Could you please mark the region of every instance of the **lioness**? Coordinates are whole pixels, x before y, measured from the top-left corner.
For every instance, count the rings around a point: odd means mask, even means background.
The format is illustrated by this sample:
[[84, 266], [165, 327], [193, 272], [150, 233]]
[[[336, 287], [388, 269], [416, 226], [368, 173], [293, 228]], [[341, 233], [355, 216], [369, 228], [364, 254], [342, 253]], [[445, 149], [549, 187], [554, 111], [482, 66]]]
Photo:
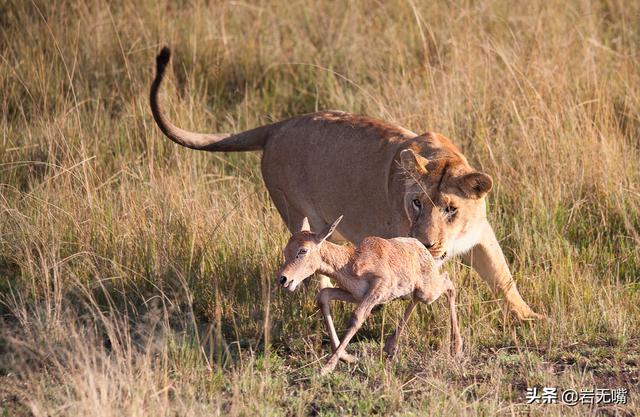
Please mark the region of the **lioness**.
[[344, 214], [344, 219], [333, 237], [334, 241], [346, 240], [357, 243], [367, 236], [393, 237], [410, 236], [421, 241], [436, 259], [444, 260], [461, 253], [493, 290], [504, 295], [507, 309], [521, 320], [538, 317], [520, 296], [496, 237], [486, 218], [485, 195], [493, 188], [490, 175], [474, 170], [456, 147], [444, 136], [434, 133], [417, 134], [401, 127], [371, 118], [338, 111], [325, 111], [299, 116], [236, 134], [206, 134], [190, 132], [177, 127], [167, 119], [157, 94], [170, 58], [170, 50], [165, 47], [156, 58], [156, 76], [151, 87], [150, 104], [154, 119], [163, 133], [174, 142], [192, 149], [216, 152], [263, 151], [261, 168], [265, 184], [282, 218], [292, 232], [299, 230], [306, 216], [314, 229], [321, 229], [340, 214]]

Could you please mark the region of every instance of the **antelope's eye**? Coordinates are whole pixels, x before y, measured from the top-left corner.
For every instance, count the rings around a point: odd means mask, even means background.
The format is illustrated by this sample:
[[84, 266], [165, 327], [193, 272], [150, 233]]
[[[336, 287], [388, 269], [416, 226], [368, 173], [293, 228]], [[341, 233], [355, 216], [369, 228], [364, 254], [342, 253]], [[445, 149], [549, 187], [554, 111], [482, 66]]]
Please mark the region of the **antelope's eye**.
[[307, 254], [308, 250], [305, 248], [301, 248], [298, 252], [297, 256], [302, 256], [306, 254]]
[[413, 199], [412, 202], [413, 206], [417, 209], [421, 209], [422, 205], [421, 201], [420, 200], [416, 198], [417, 199]]

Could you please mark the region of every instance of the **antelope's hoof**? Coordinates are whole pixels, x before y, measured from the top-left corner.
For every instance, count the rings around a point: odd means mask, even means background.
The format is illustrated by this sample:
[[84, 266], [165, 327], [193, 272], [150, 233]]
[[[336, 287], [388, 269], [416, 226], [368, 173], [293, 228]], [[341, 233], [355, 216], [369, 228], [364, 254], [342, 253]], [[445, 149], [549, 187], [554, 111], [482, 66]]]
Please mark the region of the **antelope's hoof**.
[[457, 359], [462, 357], [463, 355], [462, 343], [458, 345], [454, 346], [451, 353], [453, 357]]
[[387, 354], [389, 358], [393, 358], [395, 355], [397, 351], [397, 344], [395, 340], [387, 340], [383, 349], [386, 354]]
[[321, 368], [320, 375], [325, 376], [333, 372], [334, 368], [333, 366], [329, 366], [328, 364]]
[[322, 368], [320, 372], [321, 376], [327, 375], [332, 372], [335, 368], [337, 364], [338, 360], [338, 357], [334, 354], [330, 359]]
[[355, 356], [348, 353], [344, 353], [340, 355], [340, 359], [345, 362], [351, 364], [356, 363], [358, 360]]

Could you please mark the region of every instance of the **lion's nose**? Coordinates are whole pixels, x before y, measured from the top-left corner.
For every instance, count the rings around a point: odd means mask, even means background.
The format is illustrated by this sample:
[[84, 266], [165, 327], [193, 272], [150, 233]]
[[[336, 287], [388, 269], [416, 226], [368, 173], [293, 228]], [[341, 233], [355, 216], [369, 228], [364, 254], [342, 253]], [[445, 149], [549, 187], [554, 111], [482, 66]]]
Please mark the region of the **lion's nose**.
[[280, 275], [279, 281], [281, 285], [284, 285], [287, 281], [287, 277], [283, 275], [281, 277]]

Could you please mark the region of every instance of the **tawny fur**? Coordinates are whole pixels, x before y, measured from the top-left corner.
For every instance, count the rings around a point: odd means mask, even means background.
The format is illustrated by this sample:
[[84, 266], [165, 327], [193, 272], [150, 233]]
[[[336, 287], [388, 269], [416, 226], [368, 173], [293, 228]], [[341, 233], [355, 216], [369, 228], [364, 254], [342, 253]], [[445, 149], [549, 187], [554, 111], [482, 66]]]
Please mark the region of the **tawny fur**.
[[265, 184], [277, 209], [291, 231], [298, 230], [303, 218], [307, 217], [313, 227], [320, 228], [343, 212], [346, 218], [334, 236], [334, 241], [347, 240], [357, 244], [367, 236], [393, 237], [406, 236], [414, 237], [427, 246], [434, 257], [444, 259], [462, 253], [490, 287], [504, 296], [508, 309], [520, 319], [537, 317], [520, 296], [492, 228], [486, 218], [485, 196], [492, 186], [492, 180], [488, 175], [475, 170], [449, 139], [434, 132], [420, 135], [391, 123], [338, 111], [325, 111], [299, 116], [236, 134], [207, 134], [190, 132], [177, 127], [167, 119], [159, 98], [159, 91], [171, 54], [166, 47], [157, 57], [157, 73], [151, 88], [150, 101], [153, 116], [163, 133], [174, 142], [192, 149], [216, 152], [263, 151], [261, 168]]
[[[455, 306], [455, 289], [447, 273], [439, 273], [440, 264], [418, 240], [411, 238], [401, 238], [385, 239], [377, 237], [366, 237], [355, 248], [337, 245], [326, 240], [336, 228], [342, 217], [318, 234], [308, 231], [308, 222], [304, 218], [301, 230], [293, 234], [284, 250], [285, 261], [279, 273], [280, 284], [293, 293], [301, 282], [317, 271], [333, 278], [339, 287], [321, 289], [316, 299], [323, 315], [331, 341], [333, 353], [321, 372], [325, 374], [332, 371], [340, 359], [350, 362], [356, 360], [353, 356], [346, 353], [346, 346], [375, 306], [400, 298], [407, 298], [411, 300], [394, 334], [386, 341], [384, 350], [392, 357], [396, 352], [399, 338], [405, 325], [418, 302], [431, 303], [445, 293], [448, 298], [452, 340], [452, 353], [457, 356], [463, 351]], [[351, 322], [341, 342], [338, 338], [328, 303], [335, 299], [357, 304]]]

